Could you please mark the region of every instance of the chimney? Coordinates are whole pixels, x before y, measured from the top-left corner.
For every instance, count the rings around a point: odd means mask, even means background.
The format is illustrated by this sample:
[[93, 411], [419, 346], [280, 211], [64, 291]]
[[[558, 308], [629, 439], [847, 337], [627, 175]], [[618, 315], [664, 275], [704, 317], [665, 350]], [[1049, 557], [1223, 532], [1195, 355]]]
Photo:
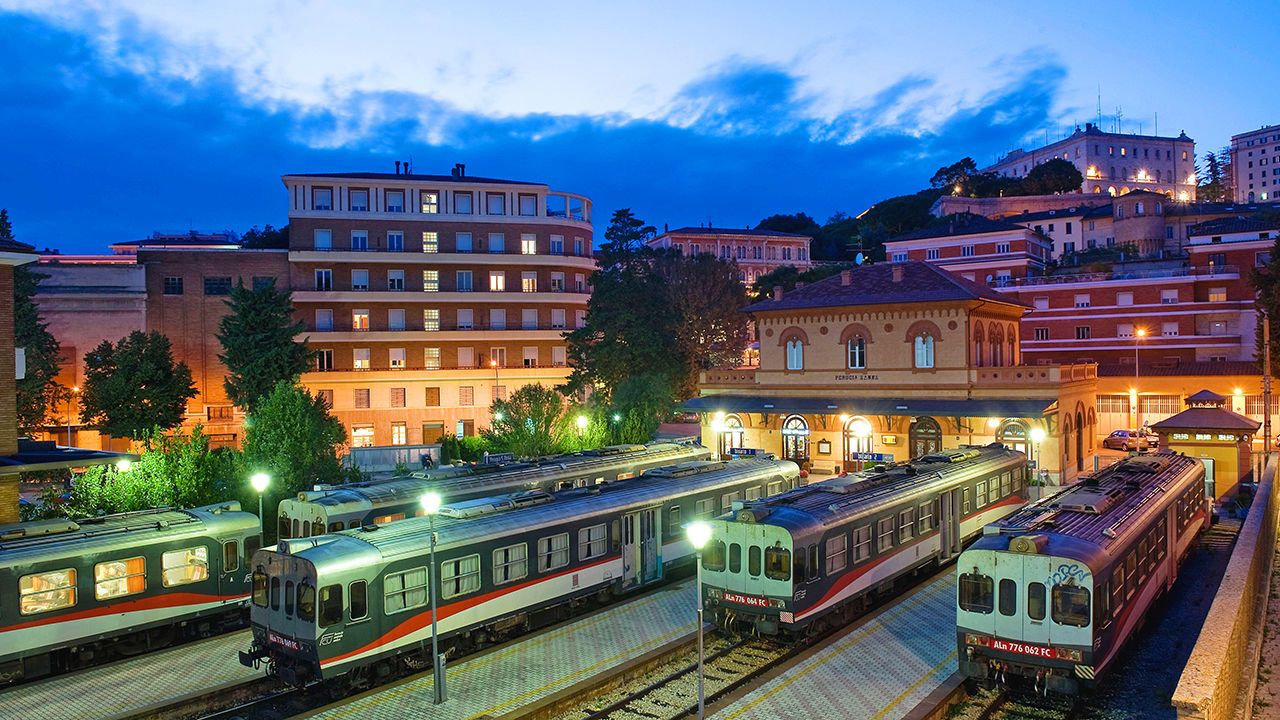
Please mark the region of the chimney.
[[465, 177], [465, 164], [457, 163], [458, 173], [458, 177], [461, 178]]
[[775, 286], [773, 289], [773, 301], [780, 301], [783, 296], [783, 288], [780, 286]]
[[840, 284], [843, 286], [849, 286], [851, 283], [851, 270], [845, 270], [841, 271], [840, 276]]
[[410, 174], [410, 163], [408, 159], [403, 162], [403, 174], [407, 175]]
[[458, 167], [456, 163], [455, 165], [451, 170], [451, 174], [453, 178], [457, 179], [459, 176]]
[[892, 267], [892, 281], [895, 283], [899, 283], [903, 280], [904, 268], [903, 264], [894, 264]]
[[400, 176], [401, 172], [401, 161], [397, 160], [395, 162], [395, 174]]
[[669, 225], [668, 223], [664, 223], [664, 233], [670, 232], [669, 231]]

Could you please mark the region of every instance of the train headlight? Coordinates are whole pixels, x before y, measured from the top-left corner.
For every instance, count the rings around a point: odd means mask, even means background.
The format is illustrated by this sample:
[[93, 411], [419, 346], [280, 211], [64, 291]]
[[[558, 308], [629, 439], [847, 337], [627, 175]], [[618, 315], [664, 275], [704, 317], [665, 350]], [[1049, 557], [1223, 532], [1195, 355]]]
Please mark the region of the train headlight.
[[706, 588], [705, 592], [707, 596], [712, 599], [719, 600], [723, 597], [723, 593], [720, 589], [716, 588]]
[[965, 635], [965, 641], [966, 645], [981, 647], [990, 647], [990, 637], [968, 633], [967, 633]]
[[1081, 651], [1077, 649], [1057, 648], [1055, 654], [1057, 658], [1073, 662], [1081, 662], [1083, 656]]
[[769, 598], [769, 607], [782, 610], [786, 608], [786, 604], [785, 600], [778, 598]]

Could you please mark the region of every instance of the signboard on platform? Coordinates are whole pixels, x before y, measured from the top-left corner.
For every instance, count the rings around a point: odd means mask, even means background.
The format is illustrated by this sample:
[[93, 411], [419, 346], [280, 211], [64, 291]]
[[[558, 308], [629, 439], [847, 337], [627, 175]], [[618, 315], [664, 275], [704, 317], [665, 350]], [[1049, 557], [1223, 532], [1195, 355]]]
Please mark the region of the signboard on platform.
[[483, 459], [483, 464], [489, 465], [513, 462], [515, 459], [514, 453], [486, 453]]
[[895, 457], [891, 454], [868, 452], [854, 452], [849, 454], [849, 460], [875, 462], [893, 462]]
[[740, 448], [729, 448], [727, 453], [731, 456], [758, 456], [764, 454], [764, 450], [757, 448]]

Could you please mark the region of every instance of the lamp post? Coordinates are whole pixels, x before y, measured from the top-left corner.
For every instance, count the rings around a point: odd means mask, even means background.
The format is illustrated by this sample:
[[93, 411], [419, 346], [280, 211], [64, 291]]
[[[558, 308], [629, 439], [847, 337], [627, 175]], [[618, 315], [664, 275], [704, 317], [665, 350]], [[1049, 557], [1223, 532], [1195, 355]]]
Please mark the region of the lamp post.
[[1040, 466], [1040, 461], [1042, 454], [1040, 447], [1046, 436], [1045, 430], [1038, 426], [1031, 429], [1029, 433], [1029, 438], [1032, 444], [1033, 460], [1035, 462], [1038, 475], [1042, 473], [1042, 469]]
[[582, 448], [584, 433], [589, 423], [588, 418], [584, 415], [577, 415], [575, 422], [578, 431], [579, 443], [580, 449]]
[[72, 413], [76, 396], [80, 391], [79, 385], [72, 387], [68, 396], [67, 417], [67, 447], [72, 447]]
[[495, 384], [493, 394], [493, 400], [496, 401], [500, 399], [498, 396], [499, 378], [499, 365], [497, 359], [491, 359], [489, 363], [494, 372]]
[[252, 475], [250, 479], [251, 485], [258, 495], [259, 503], [260, 535], [265, 533], [265, 522], [263, 514], [263, 494], [269, 485], [270, 481], [270, 477], [265, 473], [259, 472]]
[[1139, 367], [1139, 342], [1146, 336], [1147, 332], [1145, 328], [1137, 328], [1134, 332], [1135, 343], [1134, 344], [1134, 355], [1135, 375], [1134, 392], [1135, 396], [1134, 401], [1133, 417], [1134, 421], [1135, 429], [1137, 429], [1138, 417], [1137, 396], [1137, 388], [1140, 374]]
[[698, 708], [697, 717], [701, 720], [705, 719], [704, 667], [703, 626], [703, 618], [704, 610], [701, 578], [702, 556], [702, 550], [710, 539], [712, 532], [710, 525], [701, 521], [696, 521], [689, 524], [686, 528], [686, 535], [696, 554], [697, 629], [698, 661]]
[[439, 705], [446, 701], [445, 685], [445, 672], [443, 659], [438, 650], [436, 585], [437, 568], [434, 562], [434, 553], [436, 542], [436, 536], [434, 530], [434, 517], [441, 507], [441, 498], [438, 493], [428, 492], [421, 497], [420, 503], [429, 520], [429, 531], [430, 537], [429, 556], [428, 591], [430, 599], [432, 654], [434, 678], [433, 685], [433, 704]]
[[724, 420], [720, 417], [717, 417], [712, 420], [711, 427], [715, 439], [717, 450], [717, 459], [723, 458], [724, 453], [724, 433], [726, 428]]

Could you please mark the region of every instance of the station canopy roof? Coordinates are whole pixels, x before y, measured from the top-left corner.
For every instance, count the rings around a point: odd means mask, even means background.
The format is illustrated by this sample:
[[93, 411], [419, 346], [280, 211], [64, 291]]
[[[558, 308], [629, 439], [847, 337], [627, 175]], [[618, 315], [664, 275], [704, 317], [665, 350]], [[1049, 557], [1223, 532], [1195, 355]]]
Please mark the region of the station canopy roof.
[[793, 413], [801, 414], [908, 416], [978, 417], [1040, 417], [1057, 401], [1049, 399], [1006, 398], [969, 399], [891, 398], [867, 397], [863, 398], [772, 397], [725, 394], [703, 396], [685, 401], [683, 406], [686, 411], [701, 412]]
[[50, 441], [37, 441], [21, 438], [19, 442], [18, 453], [0, 456], [0, 476], [17, 474], [25, 472], [70, 468], [77, 468], [111, 464], [124, 460], [137, 461], [139, 456], [133, 454], [60, 446]]

